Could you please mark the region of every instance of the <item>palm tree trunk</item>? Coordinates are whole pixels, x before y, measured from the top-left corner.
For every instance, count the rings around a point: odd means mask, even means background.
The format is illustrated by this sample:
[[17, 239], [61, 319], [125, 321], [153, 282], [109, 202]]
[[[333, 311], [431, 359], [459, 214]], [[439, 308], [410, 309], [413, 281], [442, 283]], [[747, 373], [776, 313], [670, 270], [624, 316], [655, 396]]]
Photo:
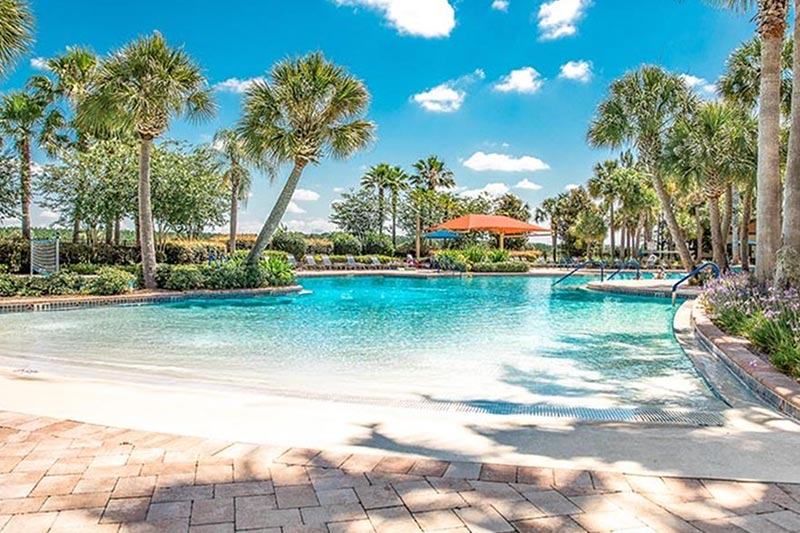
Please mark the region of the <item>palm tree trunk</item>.
[[623, 218], [623, 223], [621, 224], [620, 233], [620, 249], [621, 247], [620, 260], [625, 261], [627, 257], [626, 252], [626, 233], [627, 233], [626, 229], [626, 225]]
[[422, 223], [422, 219], [421, 214], [418, 214], [416, 220], [416, 240], [415, 244], [416, 246], [415, 253], [416, 251], [416, 259], [419, 260], [421, 256], [421, 245]]
[[[781, 248], [778, 255], [775, 279], [777, 285], [783, 287], [789, 285], [800, 287], [800, 83], [794, 83], [792, 89], [791, 104], [792, 102], [791, 123], [784, 190], [783, 219]], [[800, 0], [795, 0], [794, 39], [795, 45], [793, 53], [793, 72], [800, 72], [800, 37]]]
[[742, 218], [740, 228], [741, 265], [743, 271], [749, 271], [750, 263], [749, 228], [752, 213], [753, 195], [754, 191], [752, 186], [748, 186], [744, 193], [742, 213]]
[[724, 195], [725, 207], [722, 220], [722, 224], [723, 244], [727, 250], [727, 241], [731, 234], [731, 230], [733, 215], [733, 184], [729, 182], [726, 187]]
[[779, 32], [766, 32], [762, 37], [761, 63], [762, 67], [760, 86], [758, 127], [758, 151], [756, 209], [757, 224], [756, 277], [763, 282], [773, 279], [775, 273], [776, 255], [780, 244], [781, 226], [780, 129], [780, 100], [781, 56], [783, 44], [783, 31]]
[[73, 219], [72, 240], [73, 243], [78, 243], [80, 239], [81, 215], [81, 211], [80, 204], [78, 200], [76, 200], [76, 204], [73, 215]]
[[303, 171], [307, 163], [298, 161], [294, 165], [285, 185], [258, 236], [251, 251], [247, 258], [247, 264], [254, 265], [258, 263], [270, 240], [279, 226], [298, 184]]
[[653, 171], [653, 183], [673, 242], [680, 257], [683, 268], [688, 272], [692, 269], [693, 263], [683, 232], [677, 222], [671, 202], [671, 198], [667, 192], [662, 177]]
[[556, 226], [556, 222], [557, 222], [555, 218], [551, 218], [550, 222], [551, 236], [551, 241], [553, 258], [553, 262], [556, 263], [557, 261], [557, 250], [558, 238]]
[[712, 244], [712, 257], [714, 262], [723, 270], [727, 270], [727, 264], [724, 239], [722, 229], [722, 223], [719, 202], [719, 197], [709, 197], [708, 202], [710, 217]]
[[378, 205], [379, 227], [379, 235], [383, 235], [385, 215], [384, 210], [384, 205], [385, 201], [384, 194], [384, 190], [382, 187], [378, 187]]
[[31, 149], [29, 139], [25, 138], [21, 144], [22, 157], [21, 178], [21, 191], [22, 213], [21, 227], [23, 239], [27, 240], [31, 240], [31, 215], [30, 211], [31, 197]]
[[114, 226], [114, 243], [117, 247], [118, 246], [120, 245], [121, 237], [121, 220], [119, 216], [115, 219]]
[[238, 223], [238, 198], [239, 188], [238, 183], [231, 183], [231, 196], [230, 219], [230, 224], [228, 250], [232, 255], [236, 250], [237, 227]]
[[104, 225], [105, 233], [105, 245], [111, 245], [113, 241], [113, 223], [111, 220], [107, 220]]
[[610, 231], [610, 258], [613, 263], [615, 256], [615, 239], [614, 216], [614, 206], [613, 201], [610, 204], [609, 229]]
[[700, 205], [695, 205], [696, 238], [696, 255], [695, 260], [698, 264], [702, 261], [703, 255], [703, 245], [704, 230], [701, 216]]
[[156, 266], [156, 257], [152, 211], [150, 173], [150, 154], [152, 146], [152, 138], [141, 136], [140, 145], [139, 177], [138, 188], [138, 210], [139, 232], [144, 286], [148, 289], [157, 289], [155, 276]]
[[398, 200], [398, 196], [397, 191], [393, 191], [392, 194], [392, 238], [393, 248], [397, 249], [396, 248], [396, 233]]

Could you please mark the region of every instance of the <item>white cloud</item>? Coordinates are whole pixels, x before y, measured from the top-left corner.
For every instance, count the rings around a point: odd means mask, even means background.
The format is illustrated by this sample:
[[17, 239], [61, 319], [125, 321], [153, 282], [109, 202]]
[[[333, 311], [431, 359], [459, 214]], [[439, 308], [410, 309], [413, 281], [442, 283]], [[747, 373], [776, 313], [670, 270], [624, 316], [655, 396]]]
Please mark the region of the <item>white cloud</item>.
[[525, 178], [517, 183], [514, 188], [518, 189], [529, 190], [534, 191], [542, 189], [542, 186]]
[[707, 81], [706, 79], [687, 74], [681, 74], [680, 77], [689, 88], [695, 91], [702, 96], [709, 97], [715, 96], [717, 89], [716, 85]]
[[538, 24], [542, 40], [552, 40], [564, 37], [575, 35], [577, 31], [576, 23], [583, 17], [584, 13], [591, 0], [552, 0], [541, 4], [538, 14]]
[[462, 76], [454, 80], [447, 81], [428, 90], [414, 95], [411, 99], [424, 109], [428, 111], [440, 113], [449, 113], [457, 111], [460, 109], [467, 95], [465, 87], [474, 82], [485, 78], [485, 72], [481, 69], [476, 69], [473, 73]]
[[535, 93], [541, 88], [543, 81], [538, 71], [529, 66], [513, 70], [507, 75], [503, 77], [494, 85], [494, 89], [501, 92], [515, 92], [531, 94]]
[[59, 218], [59, 214], [53, 211], [49, 210], [44, 210], [39, 213], [39, 215], [41, 218], [50, 220]]
[[489, 183], [482, 188], [478, 189], [471, 189], [463, 191], [461, 195], [465, 197], [475, 198], [485, 194], [492, 197], [499, 197], [509, 192], [510, 188], [505, 183], [494, 182], [496, 183]]
[[335, 187], [334, 189], [333, 187], [333, 192], [337, 193], [341, 193], [345, 191], [346, 189], [342, 187]]
[[292, 197], [292, 200], [297, 201], [314, 202], [320, 199], [320, 194], [315, 191], [306, 189], [296, 189]]
[[568, 191], [572, 191], [579, 188], [580, 186], [576, 184], [568, 184], [565, 186], [565, 190]]
[[569, 61], [561, 66], [559, 77], [564, 79], [573, 80], [585, 83], [591, 79], [592, 73], [592, 63], [588, 61]]
[[544, 161], [532, 156], [525, 156], [517, 157], [504, 154], [494, 153], [485, 153], [479, 150], [462, 163], [464, 166], [475, 171], [491, 171], [510, 172], [535, 171], [546, 170], [550, 168]]
[[294, 214], [302, 214], [306, 212], [306, 211], [302, 208], [295, 202], [294, 201], [290, 201], [289, 205], [287, 207], [286, 212]]
[[414, 95], [413, 100], [423, 108], [428, 111], [440, 113], [450, 113], [459, 110], [465, 100], [466, 92], [462, 90], [453, 89], [448, 82], [437, 86], [427, 91]]
[[326, 219], [318, 218], [317, 219], [307, 220], [288, 220], [284, 222], [288, 229], [292, 231], [296, 231], [306, 233], [323, 233], [335, 231], [338, 228], [332, 223]]
[[448, 0], [334, 0], [339, 6], [362, 6], [379, 11], [400, 34], [429, 38], [448, 37], [455, 26], [455, 11]]
[[500, 11], [507, 12], [508, 10], [509, 4], [509, 0], [493, 0], [492, 4], [491, 5], [492, 9]]
[[47, 59], [43, 57], [35, 57], [30, 60], [30, 65], [33, 69], [40, 70], [48, 70]]
[[230, 78], [214, 85], [214, 89], [221, 92], [228, 92], [240, 94], [244, 93], [257, 81], [264, 81], [265, 78], [261, 77], [256, 77], [247, 79]]

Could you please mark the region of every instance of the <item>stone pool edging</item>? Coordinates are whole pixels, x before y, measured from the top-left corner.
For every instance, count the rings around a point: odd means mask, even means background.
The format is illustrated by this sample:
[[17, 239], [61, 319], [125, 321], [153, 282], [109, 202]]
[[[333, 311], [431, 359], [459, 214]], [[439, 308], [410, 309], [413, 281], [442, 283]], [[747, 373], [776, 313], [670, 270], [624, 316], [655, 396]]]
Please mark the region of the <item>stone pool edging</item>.
[[[587, 284], [587, 289], [609, 293], [616, 293], [629, 295], [672, 298], [672, 288], [676, 280], [607, 280], [605, 281], [592, 281]], [[699, 295], [699, 289], [692, 287], [684, 287], [678, 289], [676, 294], [679, 299], [694, 298]]]
[[716, 326], [699, 303], [694, 304], [691, 319], [696, 336], [702, 345], [717, 356], [755, 394], [772, 407], [796, 420], [800, 420], [800, 385], [796, 381], [780, 372], [771, 364], [755, 354], [750, 350], [745, 339], [728, 335]]
[[179, 301], [192, 298], [221, 298], [237, 296], [278, 296], [297, 293], [303, 289], [297, 284], [284, 287], [271, 287], [251, 289], [178, 291], [164, 291], [140, 292], [120, 295], [102, 296], [83, 295], [24, 298], [15, 298], [4, 301], [0, 300], [0, 314], [20, 312], [34, 312], [109, 306], [118, 305], [136, 305]]

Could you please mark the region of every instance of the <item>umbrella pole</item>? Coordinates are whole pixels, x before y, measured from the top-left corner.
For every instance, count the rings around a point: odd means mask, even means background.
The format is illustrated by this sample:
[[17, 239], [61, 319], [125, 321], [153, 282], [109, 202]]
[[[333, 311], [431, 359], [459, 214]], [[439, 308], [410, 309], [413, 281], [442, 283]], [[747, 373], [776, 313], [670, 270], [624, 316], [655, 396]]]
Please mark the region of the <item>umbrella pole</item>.
[[505, 234], [504, 233], [500, 233], [499, 236], [499, 248], [500, 250], [504, 250], [504, 238]]

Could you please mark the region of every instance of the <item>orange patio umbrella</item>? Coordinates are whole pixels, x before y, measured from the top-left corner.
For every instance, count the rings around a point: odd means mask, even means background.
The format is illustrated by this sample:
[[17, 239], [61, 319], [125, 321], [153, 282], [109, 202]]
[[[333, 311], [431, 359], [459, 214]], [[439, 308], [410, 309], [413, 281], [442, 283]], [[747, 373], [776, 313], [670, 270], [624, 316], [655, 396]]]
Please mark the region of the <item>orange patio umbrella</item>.
[[504, 249], [504, 238], [508, 236], [533, 234], [546, 235], [550, 235], [550, 230], [546, 228], [535, 225], [506, 216], [473, 214], [469, 214], [451, 220], [438, 225], [432, 228], [434, 230], [445, 230], [465, 232], [474, 231], [483, 231], [498, 234], [500, 249]]

